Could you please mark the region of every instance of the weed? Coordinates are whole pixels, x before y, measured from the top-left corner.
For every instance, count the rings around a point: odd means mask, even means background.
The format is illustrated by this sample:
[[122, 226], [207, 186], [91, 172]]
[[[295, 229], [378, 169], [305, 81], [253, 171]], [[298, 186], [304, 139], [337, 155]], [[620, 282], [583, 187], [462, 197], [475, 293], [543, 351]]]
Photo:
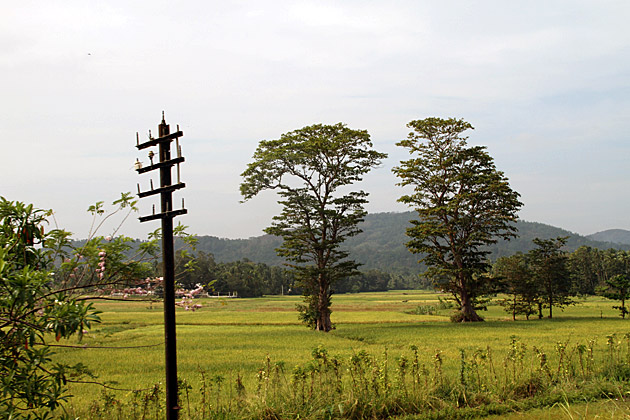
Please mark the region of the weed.
[[183, 378], [178, 378], [178, 406], [182, 407], [182, 398], [185, 394], [186, 402], [186, 406], [189, 419], [191, 415], [190, 412], [190, 404], [189, 391], [192, 390], [192, 386]]

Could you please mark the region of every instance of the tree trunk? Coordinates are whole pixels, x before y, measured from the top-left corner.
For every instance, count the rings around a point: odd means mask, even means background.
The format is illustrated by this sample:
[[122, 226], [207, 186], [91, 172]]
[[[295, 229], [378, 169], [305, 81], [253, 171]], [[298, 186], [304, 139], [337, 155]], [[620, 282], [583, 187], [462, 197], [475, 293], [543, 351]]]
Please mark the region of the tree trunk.
[[512, 309], [513, 321], [516, 321], [516, 306], [517, 302], [516, 295], [514, 295], [514, 297]]
[[542, 302], [539, 301], [538, 304], [538, 318], [541, 319], [543, 318], [542, 306]]
[[[465, 279], [460, 278], [460, 287], [461, 317], [458, 322], [478, 322], [484, 320], [476, 312], [473, 307], [472, 300], [468, 292]], [[462, 277], [464, 275], [459, 275]]]
[[326, 280], [320, 276], [319, 281], [319, 291], [318, 296], [317, 311], [316, 330], [319, 331], [328, 332], [332, 330], [332, 325], [330, 317], [331, 312], [330, 309], [330, 299], [328, 291], [329, 287]]
[[549, 301], [549, 314], [548, 318], [551, 319], [552, 319], [552, 311], [553, 299], [553, 295], [550, 295], [549, 298], [548, 303]]

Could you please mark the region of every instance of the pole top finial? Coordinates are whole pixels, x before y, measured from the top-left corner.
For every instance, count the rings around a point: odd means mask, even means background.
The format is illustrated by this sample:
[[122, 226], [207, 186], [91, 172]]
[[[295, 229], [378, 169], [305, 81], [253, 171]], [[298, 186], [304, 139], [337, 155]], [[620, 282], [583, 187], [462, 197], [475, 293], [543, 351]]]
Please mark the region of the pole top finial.
[[168, 124], [166, 124], [165, 120], [164, 111], [162, 111], [162, 120], [159, 126], [158, 125], [159, 131], [159, 137], [162, 137], [167, 135], [170, 133], [170, 129]]

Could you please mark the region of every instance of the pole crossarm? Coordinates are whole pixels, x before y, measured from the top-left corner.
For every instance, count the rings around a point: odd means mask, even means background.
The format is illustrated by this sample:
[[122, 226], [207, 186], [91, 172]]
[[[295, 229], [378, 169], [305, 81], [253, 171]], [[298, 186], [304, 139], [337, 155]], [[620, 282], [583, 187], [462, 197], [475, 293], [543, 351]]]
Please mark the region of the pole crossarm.
[[177, 131], [177, 132], [170, 134], [157, 138], [152, 138], [146, 142], [141, 144], [137, 144], [136, 147], [140, 150], [158, 145], [161, 143], [170, 142], [175, 139], [183, 136], [183, 131]]
[[187, 214], [187, 209], [181, 209], [177, 210], [174, 210], [147, 216], [144, 216], [139, 218], [140, 222], [145, 222], [147, 221], [160, 219], [167, 218], [172, 218], [179, 215]]
[[173, 166], [177, 164], [182, 163], [185, 161], [185, 157], [177, 157], [177, 158], [162, 162], [159, 162], [155, 164], [140, 168], [136, 169], [136, 171], [140, 174], [148, 172], [154, 170], [159, 169], [164, 167]]
[[167, 192], [171, 192], [180, 189], [185, 188], [186, 184], [180, 182], [180, 183], [172, 185], [161, 187], [159, 188], [137, 193], [138, 197], [142, 198], [157, 194], [165, 193]]

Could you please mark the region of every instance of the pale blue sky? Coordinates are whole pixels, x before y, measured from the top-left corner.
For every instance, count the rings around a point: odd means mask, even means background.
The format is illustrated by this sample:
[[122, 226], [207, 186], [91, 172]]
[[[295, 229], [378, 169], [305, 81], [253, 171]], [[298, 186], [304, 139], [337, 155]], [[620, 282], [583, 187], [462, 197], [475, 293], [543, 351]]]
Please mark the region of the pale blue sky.
[[[24, 1], [4, 6], [0, 22], [0, 116], [3, 162], [0, 166], [0, 195], [55, 210], [59, 224], [84, 238], [91, 222], [85, 210], [95, 200], [114, 200], [120, 191], [135, 191], [137, 181], [148, 187], [148, 176], [138, 176], [131, 168], [136, 157], [149, 160], [135, 149], [135, 132], [155, 131], [163, 109], [168, 122], [183, 129], [182, 149], [187, 160], [181, 171], [188, 188], [176, 194], [176, 203], [184, 196], [190, 214], [180, 218], [194, 233], [236, 238], [260, 235], [278, 209], [272, 192], [239, 205], [239, 179], [259, 140], [277, 138], [283, 133], [315, 123], [345, 123], [352, 128], [369, 130], [376, 148], [391, 155], [382, 167], [372, 172], [360, 186], [371, 193], [370, 212], [406, 210], [395, 199], [401, 194], [389, 169], [407, 155], [393, 145], [407, 134], [406, 122], [430, 116], [464, 118], [474, 125], [469, 142], [486, 146], [524, 201], [521, 217], [585, 234], [611, 228], [630, 229], [628, 117], [630, 113], [630, 3], [626, 1], [289, 1]], [[141, 224], [130, 219], [122, 231], [139, 238], [159, 226], [159, 222]], [[153, 200], [143, 199], [141, 214], [149, 213]]]

